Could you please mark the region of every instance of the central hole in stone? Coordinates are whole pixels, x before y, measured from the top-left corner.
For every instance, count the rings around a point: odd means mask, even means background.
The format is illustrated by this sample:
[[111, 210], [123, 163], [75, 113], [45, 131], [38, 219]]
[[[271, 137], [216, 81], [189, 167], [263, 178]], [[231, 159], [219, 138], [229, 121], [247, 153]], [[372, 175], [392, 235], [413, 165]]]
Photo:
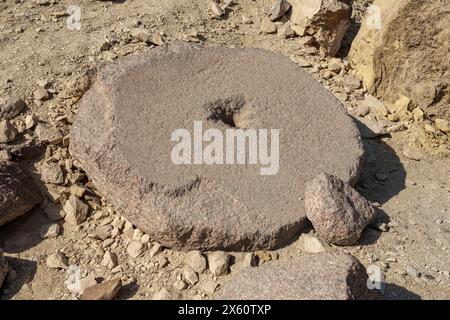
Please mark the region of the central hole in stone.
[[245, 104], [245, 99], [241, 96], [237, 96], [228, 98], [220, 99], [206, 105], [207, 113], [208, 113], [207, 120], [215, 122], [221, 122], [230, 127], [236, 128], [240, 127], [236, 123], [236, 119]]

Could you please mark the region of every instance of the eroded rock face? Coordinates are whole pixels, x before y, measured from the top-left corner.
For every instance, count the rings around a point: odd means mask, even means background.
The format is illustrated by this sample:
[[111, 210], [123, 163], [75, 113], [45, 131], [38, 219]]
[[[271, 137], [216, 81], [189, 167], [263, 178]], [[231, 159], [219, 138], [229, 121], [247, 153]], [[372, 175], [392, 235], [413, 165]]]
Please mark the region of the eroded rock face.
[[[70, 151], [80, 163], [101, 194], [113, 204], [115, 209], [165, 247], [187, 250], [247, 250], [276, 248], [285, 244], [305, 226], [306, 220], [304, 206], [301, 199], [305, 182], [321, 172], [328, 172], [350, 182], [355, 182], [358, 177], [363, 153], [358, 131], [340, 103], [317, 82], [286, 58], [263, 50], [253, 49], [204, 48], [183, 44], [176, 44], [153, 49], [150, 53], [123, 60], [103, 70], [92, 88], [81, 100], [77, 118], [72, 128]], [[278, 174], [267, 176], [260, 175], [260, 165], [175, 165], [170, 156], [175, 143], [170, 140], [173, 131], [182, 128], [192, 133], [195, 121], [202, 121], [203, 129], [216, 128], [222, 132], [234, 128], [275, 128], [280, 130], [280, 165]]]
[[0, 161], [0, 226], [1, 226], [8, 222], [13, 220], [26, 213], [42, 201], [42, 196], [37, 188], [33, 183], [32, 179], [26, 171], [18, 164], [6, 161]]
[[416, 106], [441, 118], [450, 119], [450, 112], [448, 106], [450, 102], [450, 77], [448, 41], [450, 37], [450, 29], [447, 24], [450, 19], [449, 2], [444, 0], [401, 0], [397, 1], [383, 0], [375, 0], [366, 17], [357, 36], [353, 42], [349, 56], [351, 64], [370, 92], [382, 98], [387, 102], [393, 103], [405, 96], [411, 99], [411, 109]]
[[360, 237], [362, 232], [372, 220], [376, 213], [374, 207], [354, 189], [350, 185], [331, 175], [321, 174], [306, 184], [305, 195], [305, 199], [306, 213], [308, 218], [312, 223], [316, 231], [321, 237], [329, 242], [339, 245], [352, 245], [356, 243]]
[[319, 253], [305, 255], [284, 262], [278, 261], [265, 264], [257, 268], [248, 268], [224, 284], [222, 288], [215, 295], [215, 299], [234, 300], [277, 300], [281, 298], [288, 300], [349, 300], [370, 299], [374, 297], [367, 288], [367, 274], [363, 265], [353, 256], [343, 253]]
[[340, 49], [341, 43], [348, 28], [351, 16], [352, 6], [352, 0], [290, 0], [292, 7], [291, 21], [293, 22], [292, 28], [300, 35], [312, 35], [320, 46], [322, 51], [329, 56], [335, 56]]

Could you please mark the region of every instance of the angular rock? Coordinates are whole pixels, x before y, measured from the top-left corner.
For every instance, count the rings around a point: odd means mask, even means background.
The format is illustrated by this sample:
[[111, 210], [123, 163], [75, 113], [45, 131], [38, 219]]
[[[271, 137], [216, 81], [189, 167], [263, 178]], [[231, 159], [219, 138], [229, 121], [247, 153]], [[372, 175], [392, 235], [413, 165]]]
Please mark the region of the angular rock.
[[368, 299], [373, 298], [366, 286], [368, 277], [365, 268], [356, 258], [344, 253], [317, 253], [319, 254], [306, 255], [281, 262], [271, 262], [257, 268], [248, 268], [224, 284], [222, 288], [215, 294], [214, 298], [222, 300], [277, 300], [281, 298], [288, 300], [341, 300]]
[[183, 277], [190, 285], [194, 285], [199, 281], [199, 277], [197, 273], [194, 270], [194, 269], [188, 266], [185, 266], [183, 270]]
[[42, 201], [42, 196], [37, 187], [33, 184], [32, 179], [26, 171], [18, 164], [6, 161], [0, 161], [0, 226], [15, 219], [31, 210], [31, 209]]
[[348, 184], [331, 175], [325, 174], [320, 174], [313, 180], [307, 183], [305, 191], [305, 205], [308, 219], [312, 222], [314, 228], [321, 238], [329, 242], [339, 245], [354, 245], [359, 239], [362, 232], [372, 220], [375, 216], [376, 212], [372, 204], [363, 197], [354, 189]]
[[307, 253], [319, 253], [324, 252], [326, 251], [320, 240], [313, 236], [308, 234], [302, 234], [300, 238], [299, 237], [298, 245], [301, 251]]
[[63, 139], [63, 136], [60, 130], [44, 124], [39, 124], [36, 128], [36, 130], [35, 130], [39, 140], [42, 142], [50, 143], [51, 144], [56, 144], [54, 145], [61, 143]]
[[34, 127], [37, 123], [37, 118], [33, 115], [28, 115], [25, 119], [25, 123], [26, 129], [30, 129]]
[[61, 168], [58, 164], [59, 163], [51, 162], [45, 162], [42, 167], [41, 170], [41, 178], [45, 183], [58, 184], [63, 184], [64, 182], [64, 174]]
[[141, 28], [136, 28], [131, 31], [131, 36], [136, 39], [143, 42], [150, 43], [157, 45], [162, 45], [165, 43], [164, 42], [160, 35], [151, 32], [145, 29]]
[[212, 1], [209, 6], [211, 11], [215, 17], [220, 18], [224, 13], [224, 12], [220, 7], [219, 5], [216, 1]]
[[66, 99], [71, 98], [78, 98], [82, 96], [89, 88], [91, 81], [89, 75], [85, 74], [81, 75], [77, 75], [73, 77], [66, 82], [64, 86], [64, 90], [61, 92], [59, 96]]
[[7, 263], [3, 255], [3, 252], [0, 251], [0, 288], [1, 288], [3, 283], [7, 276], [9, 268]]
[[101, 265], [106, 267], [110, 269], [112, 269], [118, 265], [118, 260], [117, 255], [109, 251], [107, 251], [104, 255], [102, 261], [101, 260]]
[[403, 96], [408, 96], [412, 104], [440, 118], [450, 120], [448, 109], [450, 98], [450, 92], [448, 88], [450, 81], [450, 68], [448, 63], [449, 58], [448, 49], [450, 11], [446, 2], [441, 0], [375, 0], [370, 8], [352, 45], [349, 55], [350, 62], [367, 89], [385, 102], [393, 103]]
[[269, 16], [270, 20], [273, 21], [277, 20], [284, 16], [284, 15], [291, 7], [290, 3], [286, 0], [276, 0], [275, 4], [274, 5], [271, 9]]
[[229, 257], [227, 253], [220, 251], [216, 251], [218, 252], [213, 252], [209, 254], [208, 255], [208, 261], [209, 269], [213, 275], [218, 276], [220, 276], [227, 273], [229, 268]]
[[267, 18], [263, 18], [260, 29], [262, 33], [269, 34], [276, 33], [278, 28], [276, 24], [271, 21]]
[[144, 253], [146, 249], [146, 245], [139, 241], [133, 241], [128, 245], [127, 250], [128, 254], [133, 258], [137, 258], [138, 257]]
[[173, 288], [177, 290], [177, 291], [181, 291], [187, 288], [187, 283], [182, 280], [178, 280], [173, 283]]
[[58, 224], [54, 223], [53, 224], [45, 225], [41, 228], [40, 235], [40, 236], [42, 239], [53, 238], [58, 236], [60, 232], [60, 227]]
[[364, 100], [360, 102], [360, 106], [362, 107], [366, 107], [378, 117], [382, 116], [386, 116], [388, 115], [388, 111], [384, 104], [379, 100], [375, 97], [371, 95], [367, 95]]
[[186, 264], [189, 266], [199, 274], [203, 273], [206, 269], [207, 265], [207, 261], [205, 257], [201, 254], [201, 252], [195, 250], [195, 251], [188, 252], [186, 259]]
[[117, 294], [122, 285], [122, 281], [119, 279], [113, 279], [87, 288], [82, 295], [81, 300], [113, 300]]
[[18, 115], [23, 111], [26, 109], [27, 105], [22, 99], [14, 97], [10, 97], [5, 99], [0, 99], [0, 120], [10, 120], [17, 116]]
[[[155, 243], [149, 251], [149, 256], [152, 257], [153, 257], [163, 251], [163, 246], [161, 244], [157, 243]], [[142, 241], [142, 237], [141, 240], [144, 244], [145, 243], [147, 242]], [[148, 236], [147, 234], [146, 236]]]
[[234, 262], [231, 266], [230, 268], [231, 272], [238, 272], [243, 269], [249, 267], [256, 267], [257, 265], [257, 260], [255, 254], [251, 253], [235, 253], [234, 256]]
[[340, 48], [342, 40], [348, 28], [351, 16], [351, 6], [352, 0], [289, 0], [292, 6], [291, 22], [293, 23], [292, 28], [301, 36], [307, 34], [313, 36], [323, 52], [330, 56], [335, 56]]
[[[306, 226], [305, 210], [298, 196], [303, 193], [305, 183], [321, 172], [333, 174], [345, 181], [353, 183], [358, 179], [363, 150], [356, 127], [341, 104], [318, 82], [285, 57], [258, 49], [218, 48], [205, 48], [178, 43], [152, 49], [149, 53], [123, 59], [101, 71], [98, 80], [82, 99], [71, 133], [70, 151], [95, 185], [99, 193], [106, 197], [116, 210], [153, 239], [166, 247], [187, 250], [237, 250], [272, 249], [285, 245]], [[278, 128], [280, 132], [280, 170], [274, 175], [261, 175], [260, 165], [175, 165], [170, 158], [175, 144], [170, 138], [174, 130], [181, 128], [191, 131], [195, 121], [201, 121], [204, 128], [216, 128], [222, 132], [232, 127]], [[219, 66], [215, 61], [228, 61]]]
[[76, 225], [78, 225], [86, 221], [89, 209], [89, 207], [78, 198], [77, 197], [72, 195], [66, 202], [63, 208], [64, 212], [66, 213], [65, 218], [65, 220], [71, 224]]
[[442, 119], [435, 119], [435, 122], [436, 128], [445, 133], [450, 133], [450, 121]]
[[48, 256], [46, 260], [46, 264], [49, 268], [54, 269], [67, 269], [69, 265], [68, 264], [68, 260], [66, 256], [62, 253], [61, 252], [57, 252]]
[[0, 143], [8, 143], [14, 141], [18, 133], [16, 128], [14, 126], [9, 120], [2, 120], [4, 121], [0, 121]]

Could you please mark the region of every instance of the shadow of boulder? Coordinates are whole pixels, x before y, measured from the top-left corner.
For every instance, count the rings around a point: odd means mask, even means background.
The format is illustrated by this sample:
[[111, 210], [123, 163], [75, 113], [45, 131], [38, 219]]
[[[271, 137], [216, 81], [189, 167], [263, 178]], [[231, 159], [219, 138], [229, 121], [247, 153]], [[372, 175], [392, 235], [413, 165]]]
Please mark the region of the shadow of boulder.
[[0, 296], [0, 300], [6, 300], [11, 299], [14, 295], [18, 293], [23, 286], [30, 282], [34, 277], [36, 273], [37, 267], [37, 262], [29, 260], [22, 259], [10, 257], [5, 257], [6, 260], [9, 266], [9, 269], [7, 277], [2, 287], [2, 295]]

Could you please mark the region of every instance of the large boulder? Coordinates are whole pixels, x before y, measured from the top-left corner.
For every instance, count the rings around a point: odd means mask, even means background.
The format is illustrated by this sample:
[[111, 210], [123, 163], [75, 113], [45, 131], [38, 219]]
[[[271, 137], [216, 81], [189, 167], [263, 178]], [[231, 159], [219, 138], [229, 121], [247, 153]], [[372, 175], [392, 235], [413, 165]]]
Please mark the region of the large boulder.
[[224, 284], [223, 288], [216, 293], [215, 299], [228, 300], [277, 300], [281, 299], [290, 300], [350, 300], [369, 299], [377, 297], [368, 290], [367, 283], [368, 276], [364, 267], [357, 259], [350, 255], [343, 253], [318, 253], [305, 255], [290, 260], [267, 263], [257, 268], [248, 268]]
[[28, 173], [18, 164], [6, 161], [0, 161], [0, 226], [1, 226], [8, 222], [13, 220], [26, 213], [42, 201], [42, 196], [40, 192], [34, 184], [32, 179]]
[[[339, 176], [344, 181], [355, 182], [358, 177], [363, 152], [357, 128], [340, 103], [315, 80], [285, 57], [259, 49], [205, 48], [181, 43], [153, 49], [148, 53], [119, 61], [103, 70], [91, 90], [82, 98], [76, 119], [72, 128], [70, 151], [79, 162], [101, 194], [107, 198], [117, 211], [164, 246], [185, 250], [246, 250], [275, 248], [287, 244], [307, 223], [302, 197], [305, 182], [322, 171]], [[175, 130], [182, 129], [193, 135], [194, 120], [202, 123], [203, 131], [213, 127], [226, 137], [226, 130], [253, 128], [280, 129], [279, 150], [279, 170], [272, 175], [261, 175], [261, 164], [233, 165], [175, 164], [171, 156], [177, 143], [170, 140]], [[211, 144], [203, 142], [203, 148]]]
[[376, 0], [370, 8], [358, 34], [353, 42], [349, 55], [350, 62], [356, 72], [370, 92], [382, 98], [388, 103], [393, 103], [401, 98], [408, 97], [411, 101], [409, 108], [419, 107], [423, 110], [440, 118], [450, 119], [450, 70], [449, 66], [450, 56], [449, 46], [450, 32], [449, 24], [450, 18], [450, 7], [448, 0]]
[[313, 36], [316, 42], [320, 45], [321, 51], [330, 56], [335, 56], [340, 49], [341, 43], [348, 28], [350, 21], [352, 9], [352, 0], [289, 0], [292, 7], [292, 11], [290, 19], [292, 23], [291, 27], [301, 36], [308, 34]]
[[360, 237], [363, 231], [373, 219], [376, 213], [374, 207], [354, 189], [350, 185], [331, 175], [325, 174], [320, 174], [313, 180], [306, 184], [305, 195], [305, 199], [306, 213], [308, 218], [312, 223], [316, 231], [321, 237], [329, 242], [339, 245], [352, 245], [356, 243]]

